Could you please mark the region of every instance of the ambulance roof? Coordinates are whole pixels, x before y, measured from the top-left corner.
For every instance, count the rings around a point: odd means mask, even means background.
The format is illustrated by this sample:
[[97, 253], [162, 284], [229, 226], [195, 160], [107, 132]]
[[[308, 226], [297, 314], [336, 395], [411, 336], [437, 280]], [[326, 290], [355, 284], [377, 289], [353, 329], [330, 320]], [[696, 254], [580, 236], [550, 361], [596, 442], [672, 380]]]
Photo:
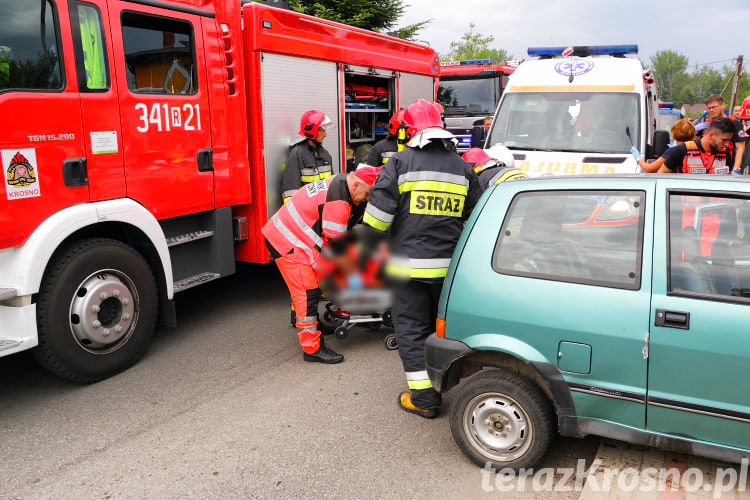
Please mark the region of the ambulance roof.
[[[643, 67], [637, 58], [608, 57], [572, 57], [532, 60], [521, 63], [509, 79], [505, 92], [549, 92], [554, 91], [563, 92], [567, 91], [576, 92], [588, 91], [595, 92], [643, 92]], [[572, 83], [568, 83], [571, 72], [574, 76]]]

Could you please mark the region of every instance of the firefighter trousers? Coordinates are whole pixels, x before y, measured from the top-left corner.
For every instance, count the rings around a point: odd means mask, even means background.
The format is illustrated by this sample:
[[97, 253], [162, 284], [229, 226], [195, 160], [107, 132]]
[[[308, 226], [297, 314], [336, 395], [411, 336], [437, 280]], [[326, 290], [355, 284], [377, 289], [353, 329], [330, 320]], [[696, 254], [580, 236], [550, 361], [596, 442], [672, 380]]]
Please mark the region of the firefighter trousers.
[[293, 262], [293, 252], [284, 256], [276, 259], [275, 261], [289, 290], [296, 315], [296, 324], [299, 340], [304, 352], [311, 354], [317, 352], [320, 346], [320, 337], [321, 333], [318, 327], [318, 304], [322, 295], [315, 270], [308, 264]]
[[439, 409], [441, 405], [441, 395], [433, 388], [426, 371], [425, 358], [425, 343], [428, 336], [434, 333], [437, 315], [437, 309], [443, 280], [412, 280], [394, 284], [392, 311], [399, 352], [411, 394], [411, 402], [416, 406], [423, 409]]

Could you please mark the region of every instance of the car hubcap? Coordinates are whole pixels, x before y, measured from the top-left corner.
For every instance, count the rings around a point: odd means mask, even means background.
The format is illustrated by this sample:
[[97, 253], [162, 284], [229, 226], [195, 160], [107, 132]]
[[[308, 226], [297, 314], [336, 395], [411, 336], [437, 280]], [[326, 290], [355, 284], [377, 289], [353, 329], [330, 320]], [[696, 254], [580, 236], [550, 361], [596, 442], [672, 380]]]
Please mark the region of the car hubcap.
[[530, 447], [533, 435], [533, 427], [527, 414], [521, 406], [514, 400], [506, 395], [498, 393], [487, 393], [474, 397], [465, 408], [463, 419], [465, 433], [469, 439], [470, 444], [486, 458], [499, 462], [510, 462], [524, 455]]
[[116, 350], [129, 338], [137, 323], [138, 311], [138, 294], [132, 281], [121, 272], [112, 269], [99, 271], [85, 278], [76, 289], [71, 302], [69, 318], [70, 329], [79, 345], [84, 349], [95, 354], [104, 354]]

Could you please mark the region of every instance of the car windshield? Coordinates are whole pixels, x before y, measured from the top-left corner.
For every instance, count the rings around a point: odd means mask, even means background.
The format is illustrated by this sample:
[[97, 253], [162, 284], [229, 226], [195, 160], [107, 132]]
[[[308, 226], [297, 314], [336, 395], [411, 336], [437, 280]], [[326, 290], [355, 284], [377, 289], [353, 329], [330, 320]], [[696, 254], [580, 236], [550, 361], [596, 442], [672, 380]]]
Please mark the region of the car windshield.
[[513, 149], [608, 153], [628, 153], [634, 145], [638, 146], [639, 130], [639, 105], [638, 95], [633, 93], [598, 93], [590, 92], [568, 93], [556, 92], [536, 93], [513, 93], [505, 94], [492, 127], [489, 145], [501, 144]]
[[452, 115], [465, 114], [488, 115], [494, 112], [499, 84], [497, 77], [475, 79], [445, 80], [441, 78], [438, 93], [438, 101], [444, 106], [446, 116]]

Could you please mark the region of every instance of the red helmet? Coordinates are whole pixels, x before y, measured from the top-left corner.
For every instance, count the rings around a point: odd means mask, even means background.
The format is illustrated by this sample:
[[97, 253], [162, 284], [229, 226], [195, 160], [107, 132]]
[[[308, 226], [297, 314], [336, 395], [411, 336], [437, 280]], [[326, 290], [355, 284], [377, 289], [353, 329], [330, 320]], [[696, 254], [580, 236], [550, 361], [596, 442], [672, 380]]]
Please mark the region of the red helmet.
[[483, 149], [479, 148], [471, 148], [463, 154], [462, 159], [466, 162], [472, 164], [472, 168], [476, 171], [481, 171], [482, 167], [488, 162], [494, 159], [489, 156]]
[[437, 107], [440, 114], [443, 115], [445, 111], [444, 112], [444, 108], [442, 104], [436, 101], [434, 101], [433, 104]]
[[433, 127], [442, 128], [443, 125], [439, 110], [434, 103], [422, 99], [418, 99], [404, 110], [403, 121], [407, 124], [406, 138], [409, 140], [422, 130]]
[[317, 139], [319, 128], [324, 127], [332, 123], [331, 119], [323, 112], [316, 110], [309, 110], [304, 113], [301, 118], [299, 135], [303, 136], [309, 139]]
[[750, 120], [750, 96], [749, 96], [744, 99], [744, 100], [741, 107], [741, 110], [739, 119], [742, 120]]
[[403, 120], [404, 110], [402, 109], [395, 113], [391, 118], [388, 126], [388, 130], [391, 135], [396, 135], [401, 124]]

